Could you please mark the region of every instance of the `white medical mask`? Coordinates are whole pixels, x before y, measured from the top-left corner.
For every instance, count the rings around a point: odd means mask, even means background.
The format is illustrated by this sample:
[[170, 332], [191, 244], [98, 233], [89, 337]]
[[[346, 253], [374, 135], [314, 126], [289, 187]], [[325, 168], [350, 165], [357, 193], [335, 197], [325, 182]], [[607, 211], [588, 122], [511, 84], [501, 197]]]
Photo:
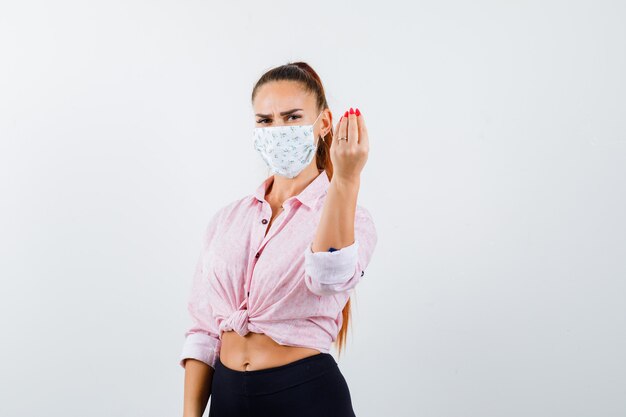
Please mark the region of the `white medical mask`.
[[314, 126], [323, 112], [322, 111], [313, 124], [303, 125], [273, 126], [267, 127], [254, 127], [254, 147], [260, 154], [262, 158], [273, 173], [289, 178], [293, 178], [299, 174], [312, 160], [317, 150], [317, 144], [314, 137]]

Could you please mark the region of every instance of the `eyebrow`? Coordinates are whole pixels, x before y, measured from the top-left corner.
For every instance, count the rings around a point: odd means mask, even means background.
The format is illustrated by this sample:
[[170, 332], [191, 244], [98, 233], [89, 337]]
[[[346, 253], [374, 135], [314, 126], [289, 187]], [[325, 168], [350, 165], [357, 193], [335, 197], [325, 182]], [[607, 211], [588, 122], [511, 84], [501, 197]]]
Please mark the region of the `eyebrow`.
[[[283, 116], [299, 111], [303, 110], [304, 109], [297, 108], [296, 109], [292, 109], [287, 111], [281, 112], [280, 115]], [[257, 113], [256, 116], [264, 118], [268, 118], [272, 116], [271, 114], [261, 114]]]

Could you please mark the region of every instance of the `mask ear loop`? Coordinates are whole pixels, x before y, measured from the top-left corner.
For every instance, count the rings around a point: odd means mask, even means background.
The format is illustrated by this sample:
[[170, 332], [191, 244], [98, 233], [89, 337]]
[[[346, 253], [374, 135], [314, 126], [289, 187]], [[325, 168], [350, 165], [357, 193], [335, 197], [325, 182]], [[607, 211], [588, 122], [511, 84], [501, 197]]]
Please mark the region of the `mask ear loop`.
[[[312, 126], [314, 126], [317, 122], [322, 114], [323, 114], [323, 110], [322, 110], [316, 119], [313, 123]], [[321, 141], [325, 142], [325, 138], [320, 134], [319, 137], [323, 140]], [[319, 140], [318, 143], [316, 146], [320, 145], [319, 144]]]

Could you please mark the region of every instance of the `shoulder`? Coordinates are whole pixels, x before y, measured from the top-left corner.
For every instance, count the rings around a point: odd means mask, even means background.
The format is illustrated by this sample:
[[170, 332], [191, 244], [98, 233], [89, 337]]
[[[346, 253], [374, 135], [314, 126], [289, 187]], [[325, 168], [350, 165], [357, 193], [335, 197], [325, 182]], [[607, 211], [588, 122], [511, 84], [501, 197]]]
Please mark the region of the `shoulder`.
[[251, 205], [252, 200], [251, 196], [247, 195], [230, 201], [226, 203], [222, 203], [213, 213], [211, 220], [211, 222], [218, 223], [225, 221], [241, 212], [249, 209]]
[[373, 218], [370, 211], [368, 209], [363, 206], [357, 203], [356, 207], [355, 218], [362, 221], [369, 222], [373, 224]]
[[358, 236], [360, 241], [366, 241], [373, 246], [377, 243], [378, 235], [376, 228], [373, 218], [369, 210], [362, 206], [357, 204], [355, 216], [355, 232]]

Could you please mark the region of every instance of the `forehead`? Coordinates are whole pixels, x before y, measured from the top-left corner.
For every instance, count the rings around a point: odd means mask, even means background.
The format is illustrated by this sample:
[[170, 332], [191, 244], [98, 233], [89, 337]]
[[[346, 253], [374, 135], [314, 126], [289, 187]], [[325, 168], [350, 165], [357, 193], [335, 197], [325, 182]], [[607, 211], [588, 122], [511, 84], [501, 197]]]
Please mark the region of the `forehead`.
[[300, 82], [292, 81], [273, 81], [265, 84], [258, 89], [254, 100], [253, 107], [255, 112], [264, 113], [269, 113], [296, 108], [309, 109], [314, 107], [316, 102], [314, 94], [305, 90]]

